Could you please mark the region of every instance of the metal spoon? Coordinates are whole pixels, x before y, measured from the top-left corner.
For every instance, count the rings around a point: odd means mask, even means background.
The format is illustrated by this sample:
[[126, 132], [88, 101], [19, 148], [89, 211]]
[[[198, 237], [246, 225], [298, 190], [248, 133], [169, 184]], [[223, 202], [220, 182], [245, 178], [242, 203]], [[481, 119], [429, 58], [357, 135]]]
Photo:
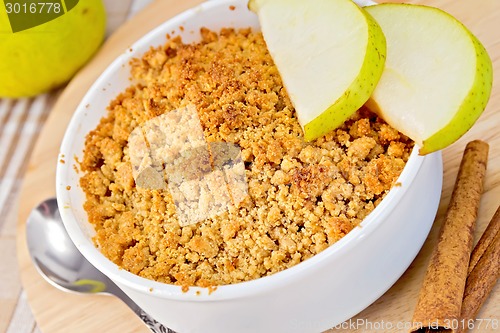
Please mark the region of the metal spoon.
[[102, 294], [113, 295], [119, 298], [134, 311], [151, 331], [155, 333], [176, 333], [158, 322], [146, 313], [113, 282], [93, 266], [79, 251], [71, 240], [63, 224], [55, 197], [43, 202], [32, 211], [27, 221], [26, 229], [28, 249], [32, 260], [37, 270], [48, 282], [62, 291], [87, 294]]

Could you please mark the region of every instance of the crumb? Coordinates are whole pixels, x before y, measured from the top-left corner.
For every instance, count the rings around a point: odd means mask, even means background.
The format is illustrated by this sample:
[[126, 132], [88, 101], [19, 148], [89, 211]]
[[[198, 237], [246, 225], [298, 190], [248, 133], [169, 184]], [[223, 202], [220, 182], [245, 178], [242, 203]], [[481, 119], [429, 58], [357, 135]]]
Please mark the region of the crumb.
[[180, 25], [182, 26], [179, 26], [179, 30], [183, 32], [184, 30], [184, 26]]
[[67, 191], [71, 190], [71, 186], [67, 185], [69, 186], [66, 186], [66, 190], [69, 190]]
[[210, 286], [206, 289], [208, 289], [208, 294], [211, 295], [215, 290], [216, 292], [217, 287], [218, 286]]
[[229, 8], [232, 12], [233, 11], [237, 8], [233, 5], [230, 5]]
[[65, 164], [65, 160], [64, 159], [60, 159], [59, 161], [61, 164]]
[[[77, 156], [75, 154], [74, 158], [75, 164], [74, 163], [73, 168], [77, 174], [78, 173], [79, 173], [81, 169], [82, 162], [79, 161]], [[79, 168], [80, 165], [80, 170]]]
[[189, 285], [183, 285], [182, 284], [181, 289], [183, 293], [187, 293], [189, 290]]

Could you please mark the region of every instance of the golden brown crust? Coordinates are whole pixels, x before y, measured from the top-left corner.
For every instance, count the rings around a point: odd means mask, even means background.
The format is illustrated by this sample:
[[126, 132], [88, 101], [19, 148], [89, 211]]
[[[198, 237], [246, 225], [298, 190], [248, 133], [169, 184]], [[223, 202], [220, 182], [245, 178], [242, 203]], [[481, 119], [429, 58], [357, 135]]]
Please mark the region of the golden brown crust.
[[[341, 128], [311, 143], [306, 143], [292, 106], [260, 33], [253, 33], [248, 29], [237, 31], [223, 29], [219, 35], [202, 29], [202, 43], [185, 45], [178, 39], [169, 40], [164, 46], [152, 48], [141, 58], [132, 61], [132, 77], [136, 83], [121, 94], [110, 104], [108, 114], [87, 137], [84, 157], [81, 167], [84, 173], [80, 183], [87, 195], [86, 210], [97, 232], [95, 240], [105, 255], [122, 267], [146, 278], [187, 286], [212, 286], [250, 280], [281, 271], [317, 254], [345, 235], [371, 212], [393, 185], [408, 159], [413, 143], [366, 110], [361, 110]], [[230, 142], [239, 145], [245, 163], [249, 194], [238, 207], [194, 225], [179, 227], [172, 198], [167, 190], [148, 190], [135, 186], [127, 145], [127, 137], [135, 127], [161, 114], [188, 105], [196, 106], [207, 142]]]

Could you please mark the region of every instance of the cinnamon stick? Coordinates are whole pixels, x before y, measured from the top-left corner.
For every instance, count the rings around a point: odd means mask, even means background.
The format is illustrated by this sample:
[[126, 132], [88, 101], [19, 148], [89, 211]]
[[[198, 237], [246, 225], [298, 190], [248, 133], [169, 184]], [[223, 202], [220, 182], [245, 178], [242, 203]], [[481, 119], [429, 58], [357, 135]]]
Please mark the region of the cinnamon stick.
[[490, 245], [493, 241], [496, 236], [500, 231], [500, 206], [499, 206], [480, 239], [474, 248], [472, 252], [469, 265], [468, 274], [470, 274], [486, 250]]
[[464, 292], [473, 241], [473, 235], [480, 199], [483, 189], [483, 182], [486, 170], [489, 146], [485, 142], [477, 140], [468, 143], [465, 149], [452, 195], [439, 236], [438, 243], [431, 257], [430, 261], [412, 320], [414, 329], [410, 332], [424, 332], [428, 328], [435, 332], [444, 329], [452, 330], [454, 322], [458, 321], [461, 315], [462, 300]]
[[[474, 321], [480, 308], [487, 298], [500, 276], [500, 233], [497, 227], [500, 223], [500, 206], [473, 251], [478, 258], [468, 266], [473, 267], [467, 278], [462, 304], [460, 324], [456, 333], [462, 333], [467, 331], [469, 327], [474, 327]], [[482, 255], [477, 255], [480, 251]]]

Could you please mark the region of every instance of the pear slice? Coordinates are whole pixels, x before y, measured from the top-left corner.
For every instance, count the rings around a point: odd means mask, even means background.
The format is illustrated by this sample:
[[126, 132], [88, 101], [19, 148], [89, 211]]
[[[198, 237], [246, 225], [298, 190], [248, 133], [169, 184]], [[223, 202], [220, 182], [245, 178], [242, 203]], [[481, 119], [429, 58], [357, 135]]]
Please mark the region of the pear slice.
[[257, 13], [265, 41], [282, 79], [283, 83], [294, 106], [306, 140], [311, 141], [338, 127], [368, 100], [383, 72], [386, 50], [385, 38], [381, 29], [372, 17], [350, 0], [250, 0], [248, 5], [251, 10]]
[[485, 108], [490, 95], [492, 84], [492, 64], [486, 50], [476, 37], [462, 24], [449, 14], [437, 8], [406, 4], [382, 4], [364, 8], [377, 20], [384, 32], [387, 42], [387, 51], [386, 68], [367, 106], [377, 113], [389, 124], [415, 141], [420, 147], [420, 154], [427, 154], [444, 148], [456, 141], [474, 124]]

